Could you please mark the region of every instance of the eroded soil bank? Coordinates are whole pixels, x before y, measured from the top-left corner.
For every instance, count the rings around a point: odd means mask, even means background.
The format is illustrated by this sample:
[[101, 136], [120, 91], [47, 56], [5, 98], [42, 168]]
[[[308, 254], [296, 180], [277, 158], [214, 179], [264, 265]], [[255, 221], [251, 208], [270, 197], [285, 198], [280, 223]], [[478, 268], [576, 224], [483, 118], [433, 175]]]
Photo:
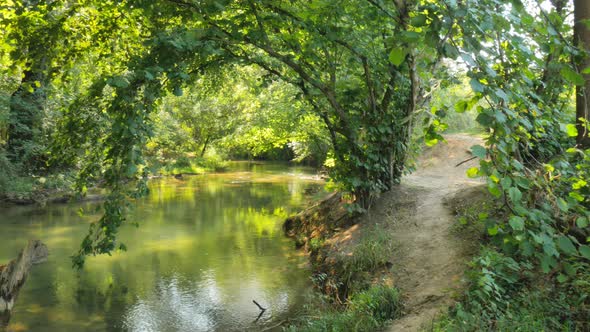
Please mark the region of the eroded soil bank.
[[[357, 218], [347, 218], [338, 195], [332, 196], [314, 209], [308, 210], [286, 223], [286, 231], [309, 251], [316, 273], [337, 274], [365, 237], [376, 235], [371, 230], [379, 229], [390, 237], [389, 255], [375, 260], [375, 268], [370, 277], [370, 281], [390, 284], [400, 289], [404, 305], [403, 314], [388, 327], [387, 331], [417, 331], [430, 325], [436, 315], [453, 303], [455, 295], [462, 286], [461, 280], [467, 261], [477, 246], [469, 235], [456, 232], [455, 219], [449, 206], [461, 200], [470, 199], [464, 195], [475, 195], [482, 182], [466, 178], [466, 170], [477, 165], [476, 159], [456, 166], [471, 157], [470, 147], [481, 143], [481, 139], [466, 135], [446, 135], [447, 142], [425, 150], [418, 162], [418, 170], [403, 179], [401, 184], [390, 192], [384, 194], [378, 199], [369, 213]], [[339, 298], [347, 295], [348, 289], [332, 290], [332, 294]], [[331, 292], [323, 285], [323, 292]]]

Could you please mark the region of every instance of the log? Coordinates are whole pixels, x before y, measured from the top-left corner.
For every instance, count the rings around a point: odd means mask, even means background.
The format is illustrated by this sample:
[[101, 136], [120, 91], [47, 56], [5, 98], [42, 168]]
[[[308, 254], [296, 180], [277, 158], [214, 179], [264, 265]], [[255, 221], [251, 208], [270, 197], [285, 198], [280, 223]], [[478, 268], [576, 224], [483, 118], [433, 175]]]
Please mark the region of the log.
[[31, 240], [23, 250], [19, 253], [18, 257], [7, 264], [0, 266], [0, 328], [8, 325], [10, 318], [10, 314], [20, 290], [24, 284], [28, 275], [32, 265], [42, 263], [47, 259], [48, 253], [47, 247], [40, 240]]

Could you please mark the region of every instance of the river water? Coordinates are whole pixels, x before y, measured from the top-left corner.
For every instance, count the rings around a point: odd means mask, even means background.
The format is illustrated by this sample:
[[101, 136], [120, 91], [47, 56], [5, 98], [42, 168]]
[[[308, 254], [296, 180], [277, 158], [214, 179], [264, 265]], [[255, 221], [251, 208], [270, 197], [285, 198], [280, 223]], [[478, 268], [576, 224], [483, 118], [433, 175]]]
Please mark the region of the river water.
[[[151, 194], [133, 205], [129, 220], [139, 222], [138, 228], [128, 224], [121, 231], [119, 237], [128, 247], [128, 252], [89, 258], [83, 271], [72, 270], [70, 257], [77, 249], [90, 223], [98, 218], [97, 203], [85, 203], [36, 207], [13, 207], [0, 209], [0, 264], [12, 260], [30, 239], [40, 239], [49, 247], [50, 255], [47, 262], [34, 267], [17, 300], [9, 327], [13, 331], [230, 331], [259, 330], [271, 327], [287, 318], [297, 315], [310, 288], [309, 271], [306, 265], [306, 259], [282, 233], [281, 225], [286, 216], [297, 211], [322, 195], [323, 184], [312, 176], [312, 169], [270, 164], [235, 164], [230, 171], [223, 173], [151, 180]], [[260, 311], [251, 301], [256, 301], [269, 309], [258, 318]]]

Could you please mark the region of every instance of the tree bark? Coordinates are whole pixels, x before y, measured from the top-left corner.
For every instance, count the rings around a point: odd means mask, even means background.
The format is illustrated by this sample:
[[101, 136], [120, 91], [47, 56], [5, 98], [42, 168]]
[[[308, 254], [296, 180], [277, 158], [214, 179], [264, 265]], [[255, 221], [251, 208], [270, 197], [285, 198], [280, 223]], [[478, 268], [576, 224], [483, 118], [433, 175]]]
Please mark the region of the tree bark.
[[7, 326], [9, 322], [11, 312], [19, 292], [24, 283], [33, 264], [37, 264], [43, 262], [46, 258], [48, 254], [47, 247], [38, 240], [28, 241], [27, 246], [21, 251], [17, 258], [11, 261], [6, 265], [0, 266], [0, 328]]
[[[590, 24], [590, 1], [586, 0], [574, 0], [574, 17], [575, 21], [574, 32], [574, 39], [577, 46], [586, 53], [581, 61], [577, 64], [580, 71], [590, 67], [590, 27], [587, 25]], [[586, 121], [590, 121], [590, 74], [584, 74], [585, 83], [584, 86], [577, 86], [576, 91], [576, 116], [578, 133], [577, 142], [584, 147], [590, 147], [590, 139], [588, 135], [589, 128], [585, 127], [580, 119], [584, 119]]]
[[205, 140], [204, 144], [200, 153], [200, 156], [201, 158], [204, 157], [206, 150], [207, 147], [210, 140], [210, 136], [207, 136], [206, 140]]

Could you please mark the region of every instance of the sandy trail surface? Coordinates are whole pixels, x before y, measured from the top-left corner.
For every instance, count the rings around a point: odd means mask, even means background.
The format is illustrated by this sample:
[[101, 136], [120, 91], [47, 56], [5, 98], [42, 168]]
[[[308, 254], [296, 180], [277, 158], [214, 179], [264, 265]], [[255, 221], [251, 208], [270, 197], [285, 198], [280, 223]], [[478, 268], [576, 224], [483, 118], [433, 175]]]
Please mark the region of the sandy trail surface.
[[445, 202], [450, 198], [475, 186], [481, 186], [482, 182], [467, 178], [466, 169], [479, 165], [477, 159], [467, 162], [457, 167], [457, 164], [471, 157], [469, 150], [471, 146], [482, 143], [481, 139], [472, 136], [456, 134], [445, 136], [447, 141], [427, 150], [420, 158], [417, 171], [403, 179], [398, 188], [382, 196], [370, 213], [370, 217], [385, 225], [392, 235], [396, 249], [391, 257], [393, 282], [401, 290], [405, 303], [405, 315], [391, 324], [386, 331], [416, 331], [429, 328], [437, 314], [450, 306], [453, 302], [453, 297], [461, 287], [461, 281], [473, 244], [469, 239], [461, 238], [453, 229], [455, 219]]

